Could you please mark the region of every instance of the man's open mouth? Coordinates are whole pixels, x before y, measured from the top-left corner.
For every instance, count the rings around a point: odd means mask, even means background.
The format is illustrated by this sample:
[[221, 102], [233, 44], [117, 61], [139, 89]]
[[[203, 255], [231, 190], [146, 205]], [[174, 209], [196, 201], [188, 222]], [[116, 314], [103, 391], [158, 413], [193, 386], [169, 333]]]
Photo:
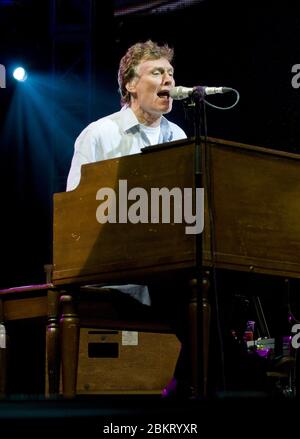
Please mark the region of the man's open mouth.
[[168, 99], [169, 97], [169, 91], [165, 90], [167, 91], [161, 91], [157, 93], [158, 96], [163, 99]]

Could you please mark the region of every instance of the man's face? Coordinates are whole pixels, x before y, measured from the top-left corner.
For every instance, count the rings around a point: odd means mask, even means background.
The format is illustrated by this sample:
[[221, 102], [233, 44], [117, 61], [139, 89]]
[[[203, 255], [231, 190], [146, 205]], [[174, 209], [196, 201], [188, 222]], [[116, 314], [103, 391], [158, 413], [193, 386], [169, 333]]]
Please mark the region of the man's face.
[[155, 60], [143, 60], [136, 68], [136, 77], [128, 84], [132, 99], [131, 106], [135, 111], [139, 111], [150, 114], [154, 116], [160, 116], [171, 111], [173, 99], [168, 95], [170, 90], [175, 84], [173, 76], [173, 68], [167, 59], [163, 58]]

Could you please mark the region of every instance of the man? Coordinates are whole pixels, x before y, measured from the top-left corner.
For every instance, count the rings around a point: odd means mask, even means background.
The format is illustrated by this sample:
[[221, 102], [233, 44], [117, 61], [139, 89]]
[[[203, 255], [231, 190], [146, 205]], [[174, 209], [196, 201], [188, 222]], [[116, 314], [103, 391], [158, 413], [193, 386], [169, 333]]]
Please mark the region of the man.
[[[75, 149], [67, 182], [67, 190], [73, 190], [80, 183], [81, 165], [88, 163], [123, 156], [140, 152], [142, 147], [186, 138], [184, 131], [177, 125], [167, 120], [163, 115], [171, 112], [173, 100], [169, 95], [171, 89], [175, 84], [173, 67], [171, 63], [173, 58], [173, 50], [166, 45], [161, 46], [149, 40], [143, 43], [138, 43], [130, 47], [120, 62], [118, 76], [119, 89], [121, 96], [122, 110], [102, 118], [88, 125], [81, 133], [75, 143]], [[176, 325], [178, 321], [182, 320], [182, 306], [181, 299], [176, 296], [170, 285], [154, 287], [150, 294], [147, 286], [135, 285], [119, 285], [110, 287], [131, 295], [145, 305], [152, 305], [161, 315], [169, 311], [170, 304], [172, 308], [172, 318], [177, 334], [181, 341], [184, 339], [182, 324]], [[176, 370], [185, 370], [183, 354]], [[172, 380], [172, 390], [178, 390], [176, 385], [176, 381]], [[169, 393], [165, 389], [164, 395]], [[184, 371], [179, 373], [184, 376]]]
[[172, 99], [169, 95], [169, 91], [175, 84], [171, 62], [173, 58], [173, 50], [166, 45], [161, 47], [150, 40], [144, 43], [138, 43], [130, 47], [120, 62], [118, 77], [122, 108], [120, 111], [102, 118], [92, 123], [85, 128], [76, 140], [74, 154], [67, 182], [67, 190], [72, 190], [79, 184], [81, 165], [88, 163], [122, 156], [137, 153], [144, 147], [148, 145], [167, 142], [186, 138], [186, 134], [180, 127], [166, 119], [163, 115], [169, 113], [172, 108]]

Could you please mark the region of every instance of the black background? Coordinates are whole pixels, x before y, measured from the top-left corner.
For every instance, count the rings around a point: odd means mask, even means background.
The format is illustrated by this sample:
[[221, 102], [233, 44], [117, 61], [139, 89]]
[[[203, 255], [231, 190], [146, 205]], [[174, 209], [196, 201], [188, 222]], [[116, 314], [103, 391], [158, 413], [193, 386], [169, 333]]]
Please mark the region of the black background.
[[[212, 1], [187, 2], [163, 2], [171, 7], [163, 13], [146, 7], [154, 2], [55, 0], [0, 1], [0, 62], [7, 68], [7, 87], [0, 90], [0, 184], [1, 202], [0, 243], [1, 249], [0, 288], [44, 281], [43, 264], [51, 263], [52, 193], [64, 190], [76, 136], [89, 122], [119, 109], [119, 96], [117, 90], [117, 71], [120, 58], [131, 44], [150, 38], [160, 43], [167, 43], [175, 49], [175, 77], [177, 85], [192, 86], [196, 85], [227, 86], [238, 90], [241, 98], [237, 106], [228, 112], [207, 108], [208, 136], [226, 139], [300, 154], [299, 101], [299, 90], [292, 87], [292, 67], [300, 62], [300, 19], [293, 7], [282, 3], [268, 7], [255, 2]], [[23, 61], [31, 73], [51, 80], [54, 69], [62, 80], [40, 103], [44, 117], [34, 111], [29, 98], [25, 107], [13, 105], [14, 98], [20, 93], [19, 87], [10, 76], [10, 67], [17, 61]], [[193, 135], [189, 122], [185, 119], [182, 102], [176, 102], [169, 118], [182, 126], [189, 135]], [[277, 294], [278, 305], [270, 318], [275, 328], [280, 319], [286, 319], [285, 299]], [[220, 106], [232, 104], [232, 96], [216, 96], [209, 99]], [[273, 292], [284, 289], [283, 279], [268, 291], [270, 304], [275, 301]], [[126, 10], [127, 4], [144, 7], [135, 13]], [[73, 124], [68, 123], [67, 114], [74, 116]], [[284, 334], [279, 325], [276, 335]], [[179, 3], [181, 7], [171, 8], [174, 3]], [[31, 125], [26, 124], [31, 117]]]

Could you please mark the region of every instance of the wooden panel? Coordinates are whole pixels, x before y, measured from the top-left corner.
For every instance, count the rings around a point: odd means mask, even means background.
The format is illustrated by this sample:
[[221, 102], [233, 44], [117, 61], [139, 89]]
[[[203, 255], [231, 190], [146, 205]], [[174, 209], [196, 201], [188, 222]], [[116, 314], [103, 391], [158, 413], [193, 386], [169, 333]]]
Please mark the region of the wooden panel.
[[212, 184], [215, 219], [216, 255], [217, 265], [230, 268], [300, 277], [300, 205], [298, 201], [300, 197], [300, 156], [259, 149], [252, 149], [213, 144], [211, 154]]
[[[80, 341], [79, 364], [77, 380], [77, 393], [132, 393], [139, 392], [146, 393], [151, 392], [160, 393], [172, 377], [179, 352], [180, 344], [174, 334], [168, 334], [146, 333], [142, 332], [129, 334], [137, 335], [138, 344], [128, 345], [121, 341], [125, 333], [121, 331], [116, 331], [80, 329]], [[89, 357], [88, 352], [92, 344], [96, 351], [99, 346], [99, 354], [104, 347], [103, 357]], [[118, 354], [115, 358], [108, 357], [114, 352]]]
[[12, 320], [41, 317], [47, 317], [47, 296], [45, 292], [45, 296], [41, 297], [21, 298], [7, 300], [3, 301], [3, 312], [5, 321]]
[[[84, 276], [102, 273], [104, 278], [111, 279], [111, 273], [116, 274], [121, 278], [130, 276], [131, 271], [135, 277], [139, 270], [145, 274], [155, 271], [180, 266], [185, 267], [194, 264], [195, 248], [195, 242], [194, 235], [186, 235], [184, 229], [186, 224], [154, 224], [150, 223], [126, 224], [99, 224], [96, 219], [96, 210], [100, 203], [96, 198], [97, 190], [104, 187], [113, 188], [119, 197], [118, 185], [120, 180], [128, 180], [128, 190], [137, 187], [144, 188], [150, 195], [152, 188], [190, 188], [194, 187], [193, 162], [193, 149], [191, 145], [172, 149], [172, 155], [168, 149], [149, 154], [140, 154], [104, 161], [83, 166], [81, 183], [74, 191], [55, 195], [54, 200], [54, 267], [53, 280], [57, 284], [59, 280], [65, 281], [72, 278], [84, 278]], [[150, 199], [149, 195], [149, 212], [150, 212]]]

